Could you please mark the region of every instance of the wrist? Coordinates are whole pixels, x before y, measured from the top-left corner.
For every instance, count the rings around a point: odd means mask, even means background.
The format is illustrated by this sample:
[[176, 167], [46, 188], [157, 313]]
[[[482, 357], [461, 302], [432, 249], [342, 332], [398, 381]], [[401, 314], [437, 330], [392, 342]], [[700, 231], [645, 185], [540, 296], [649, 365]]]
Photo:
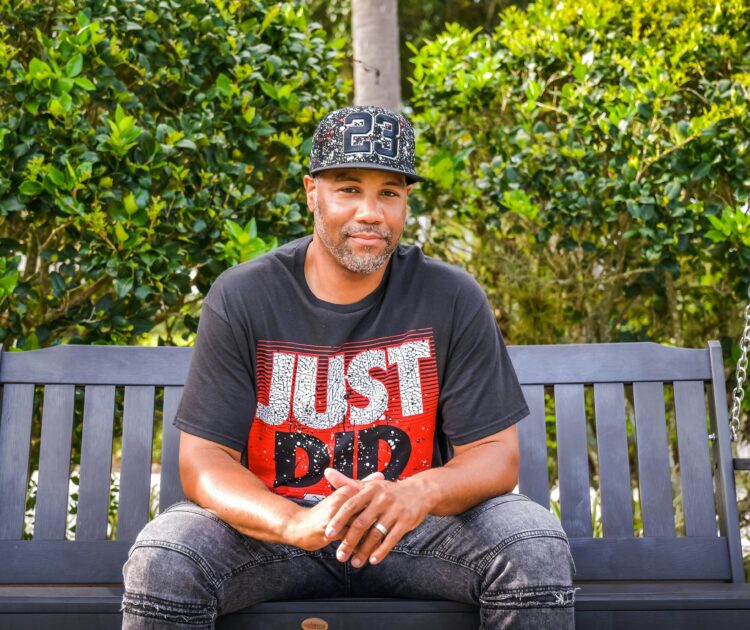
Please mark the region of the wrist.
[[301, 535], [300, 525], [303, 517], [307, 509], [290, 501], [291, 507], [288, 513], [284, 518], [280, 529], [280, 543], [300, 547]]
[[406, 478], [399, 483], [405, 484], [414, 488], [421, 502], [421, 510], [424, 516], [433, 513], [442, 500], [441, 493], [441, 487], [431, 476], [432, 469], [431, 469]]

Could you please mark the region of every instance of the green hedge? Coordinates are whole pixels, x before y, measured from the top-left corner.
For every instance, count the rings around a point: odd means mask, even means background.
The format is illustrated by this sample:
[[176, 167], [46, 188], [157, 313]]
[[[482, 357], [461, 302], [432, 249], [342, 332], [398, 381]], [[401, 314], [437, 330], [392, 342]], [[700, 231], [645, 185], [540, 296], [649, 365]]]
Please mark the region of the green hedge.
[[750, 276], [750, 215], [747, 211], [750, 186], [750, 28], [750, 4], [694, 0], [543, 0], [523, 11], [509, 8], [493, 33], [470, 31], [453, 23], [437, 38], [414, 50], [414, 110], [421, 131], [422, 169], [432, 180], [413, 200], [429, 250], [464, 262], [487, 286], [504, 329], [518, 343], [648, 339], [699, 346], [708, 338], [736, 339], [740, 330], [738, 314]]
[[305, 153], [319, 115], [348, 101], [349, 86], [340, 77], [343, 40], [331, 42], [298, 2], [169, 0], [163, 2], [58, 0], [48, 3], [0, 0], [0, 343], [28, 349], [62, 340], [87, 343], [131, 343], [163, 321], [161, 342], [173, 343], [175, 333], [195, 330], [194, 313], [213, 279], [225, 268], [307, 231], [309, 224], [299, 184]]

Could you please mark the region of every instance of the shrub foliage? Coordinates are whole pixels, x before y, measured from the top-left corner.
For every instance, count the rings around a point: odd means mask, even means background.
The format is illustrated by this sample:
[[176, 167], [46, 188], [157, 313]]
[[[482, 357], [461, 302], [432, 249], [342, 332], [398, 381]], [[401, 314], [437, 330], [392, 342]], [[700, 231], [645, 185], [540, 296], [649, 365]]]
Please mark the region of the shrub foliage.
[[346, 100], [348, 88], [339, 75], [342, 41], [330, 42], [299, 3], [264, 0], [168, 0], [161, 2], [105, 0], [58, 0], [48, 3], [0, 0], [0, 343], [28, 349], [62, 340], [87, 343], [129, 343], [164, 321], [161, 342], [172, 343], [177, 328], [195, 330], [194, 313], [213, 279], [226, 267], [307, 231], [308, 222], [298, 184], [306, 148], [319, 115]]
[[736, 338], [739, 332], [738, 306], [744, 302], [750, 275], [750, 240], [749, 187], [750, 7], [747, 2], [725, 3], [702, 0], [541, 0], [526, 10], [506, 9], [498, 27], [490, 33], [449, 24], [445, 32], [414, 51], [414, 108], [421, 130], [423, 169], [432, 180], [413, 201], [430, 250], [463, 261], [484, 281], [506, 330], [515, 343], [649, 339], [673, 343], [702, 345], [707, 338]]

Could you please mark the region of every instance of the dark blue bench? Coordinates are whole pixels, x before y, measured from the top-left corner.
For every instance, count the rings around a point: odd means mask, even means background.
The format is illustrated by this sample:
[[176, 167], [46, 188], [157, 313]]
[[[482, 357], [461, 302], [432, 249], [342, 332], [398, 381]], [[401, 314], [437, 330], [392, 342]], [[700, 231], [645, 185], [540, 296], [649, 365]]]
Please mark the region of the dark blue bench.
[[[544, 506], [550, 508], [549, 454], [558, 465], [560, 518], [569, 537], [577, 567], [577, 628], [745, 628], [750, 618], [750, 585], [745, 584], [727, 417], [725, 384], [720, 346], [712, 341], [706, 349], [670, 348], [648, 343], [510, 347], [510, 351], [532, 413], [518, 425], [522, 452], [519, 490]], [[192, 352], [189, 348], [155, 347], [62, 346], [29, 352], [0, 353], [2, 412], [0, 419], [0, 628], [120, 628], [121, 569], [132, 541], [149, 518], [149, 497], [155, 417], [163, 420], [160, 509], [182, 498], [177, 466], [178, 432], [172, 424]], [[477, 628], [478, 610], [460, 603], [390, 599], [339, 599], [264, 603], [218, 620], [218, 628], [300, 628], [305, 618], [322, 618], [330, 628], [396, 629]], [[38, 480], [33, 539], [23, 540], [35, 395], [42, 414]], [[65, 540], [72, 436], [76, 405], [82, 418], [82, 445], [75, 540]], [[114, 413], [122, 406], [122, 458], [116, 540], [107, 539]], [[590, 486], [597, 487], [602, 517], [592, 524]], [[677, 462], [670, 462], [669, 428], [676, 424]], [[548, 453], [548, 422], [556, 433], [556, 452]], [[636, 470], [638, 500], [634, 502], [631, 469]], [[590, 444], [595, 444], [596, 461], [590, 461]], [[678, 470], [678, 493], [672, 486]]]

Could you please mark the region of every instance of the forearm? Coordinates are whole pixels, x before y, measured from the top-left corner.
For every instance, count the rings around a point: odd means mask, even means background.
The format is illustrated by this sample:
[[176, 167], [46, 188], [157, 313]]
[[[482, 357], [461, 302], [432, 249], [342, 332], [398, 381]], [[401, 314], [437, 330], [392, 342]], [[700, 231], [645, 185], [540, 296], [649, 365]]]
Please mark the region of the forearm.
[[512, 491], [517, 482], [518, 472], [518, 452], [505, 443], [489, 442], [484, 444], [480, 444], [468, 451], [459, 453], [444, 466], [423, 471], [400, 482], [417, 486], [427, 502], [429, 513], [438, 516], [459, 514], [490, 498]]
[[218, 449], [206, 448], [191, 452], [193, 461], [188, 464], [181, 461], [181, 475], [186, 497], [209, 511], [240, 532], [255, 539], [271, 543], [293, 544], [288, 535], [289, 525], [303, 508], [291, 501], [270, 491], [261, 480], [229, 454]]

